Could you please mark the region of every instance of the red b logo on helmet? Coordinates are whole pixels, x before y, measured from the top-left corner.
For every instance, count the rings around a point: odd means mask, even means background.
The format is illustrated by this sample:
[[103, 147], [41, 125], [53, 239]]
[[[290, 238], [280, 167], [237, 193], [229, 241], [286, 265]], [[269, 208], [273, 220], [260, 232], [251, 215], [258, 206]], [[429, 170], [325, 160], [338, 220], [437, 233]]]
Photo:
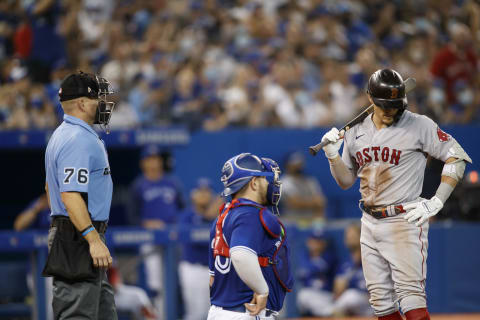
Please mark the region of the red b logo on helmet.
[[396, 88], [391, 88], [391, 97], [389, 98], [394, 99], [396, 99], [398, 96], [398, 89]]

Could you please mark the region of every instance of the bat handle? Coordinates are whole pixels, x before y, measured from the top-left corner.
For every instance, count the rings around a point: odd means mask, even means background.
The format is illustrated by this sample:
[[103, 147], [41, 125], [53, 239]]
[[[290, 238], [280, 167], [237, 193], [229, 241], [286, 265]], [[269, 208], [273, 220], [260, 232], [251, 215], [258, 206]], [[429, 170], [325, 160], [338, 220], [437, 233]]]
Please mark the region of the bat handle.
[[315, 156], [323, 147], [330, 143], [328, 140], [326, 140], [321, 142], [316, 145], [312, 146], [309, 147], [309, 151], [311, 155]]

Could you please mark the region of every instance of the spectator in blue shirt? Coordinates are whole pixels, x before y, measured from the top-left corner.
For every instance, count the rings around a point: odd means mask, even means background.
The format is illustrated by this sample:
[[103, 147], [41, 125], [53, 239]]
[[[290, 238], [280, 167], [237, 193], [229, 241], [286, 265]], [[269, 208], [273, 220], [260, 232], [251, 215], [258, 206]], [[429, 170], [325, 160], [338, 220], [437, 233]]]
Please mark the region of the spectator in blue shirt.
[[[182, 295], [185, 308], [185, 313], [184, 320], [197, 320], [206, 319], [210, 305], [209, 294], [209, 273], [208, 260], [209, 242], [207, 237], [204, 242], [196, 243], [183, 243], [182, 259], [179, 265], [179, 277], [182, 290]], [[217, 216], [220, 205], [218, 199], [211, 188], [211, 182], [206, 178], [200, 178], [197, 182], [197, 184], [190, 194], [192, 205], [184, 211], [180, 219], [180, 226], [184, 227], [187, 226], [191, 228], [204, 227], [209, 230], [212, 223]]]
[[46, 0], [44, 1], [38, 1], [34, 2], [26, 1], [24, 7], [27, 15], [30, 21], [33, 35], [32, 50], [28, 60], [29, 69], [29, 73], [35, 81], [46, 83], [50, 80], [49, 78], [52, 66], [59, 60], [66, 60], [65, 39], [57, 32], [59, 18], [61, 11], [61, 2], [57, 0]]
[[147, 145], [141, 152], [140, 166], [142, 171], [141, 175], [136, 178], [132, 186], [132, 194], [134, 197], [135, 209], [140, 218], [142, 226], [148, 229], [164, 229], [166, 224], [172, 224], [177, 222], [179, 216], [179, 212], [183, 209], [184, 205], [182, 189], [178, 180], [165, 172], [163, 160], [161, 156], [161, 149], [155, 145]]
[[[184, 206], [182, 190], [179, 183], [176, 178], [166, 173], [161, 155], [161, 149], [155, 145], [148, 145], [142, 149], [141, 154], [140, 167], [142, 172], [140, 176], [135, 179], [132, 186], [132, 193], [134, 200], [135, 214], [139, 216], [141, 225], [146, 229], [157, 230], [165, 229], [167, 225], [176, 223]], [[163, 300], [161, 292], [163, 285], [162, 274], [163, 276], [163, 270], [162, 266], [163, 254], [162, 248], [147, 244], [141, 247], [141, 252], [144, 257], [146, 280], [148, 288], [154, 297], [154, 306], [162, 313], [163, 311]]]
[[314, 229], [306, 241], [307, 252], [303, 255], [298, 267], [299, 267], [297, 275], [302, 282], [303, 288], [299, 290], [297, 297], [297, 304], [301, 313], [305, 315], [321, 316], [328, 316], [332, 314], [333, 299], [332, 290], [333, 278], [335, 273], [336, 261], [334, 254], [328, 247], [328, 241], [322, 229]]
[[360, 226], [357, 224], [351, 224], [345, 229], [344, 240], [345, 245], [350, 252], [350, 260], [341, 265], [334, 281], [334, 287], [333, 291], [335, 300], [333, 308], [333, 315], [341, 317], [346, 316], [373, 316], [373, 310], [370, 306], [369, 301], [369, 297], [363, 273], [360, 249]]

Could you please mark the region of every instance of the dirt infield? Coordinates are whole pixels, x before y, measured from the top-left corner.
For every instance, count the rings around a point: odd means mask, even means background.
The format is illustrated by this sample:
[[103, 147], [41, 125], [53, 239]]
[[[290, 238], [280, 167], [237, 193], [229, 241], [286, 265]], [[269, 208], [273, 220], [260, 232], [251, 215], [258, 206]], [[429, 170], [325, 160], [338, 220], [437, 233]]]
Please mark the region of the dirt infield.
[[[431, 315], [431, 320], [480, 320], [480, 314], [435, 314]], [[374, 320], [377, 318], [365, 318], [353, 317], [350, 317], [346, 318], [300, 318], [288, 319], [291, 320]]]

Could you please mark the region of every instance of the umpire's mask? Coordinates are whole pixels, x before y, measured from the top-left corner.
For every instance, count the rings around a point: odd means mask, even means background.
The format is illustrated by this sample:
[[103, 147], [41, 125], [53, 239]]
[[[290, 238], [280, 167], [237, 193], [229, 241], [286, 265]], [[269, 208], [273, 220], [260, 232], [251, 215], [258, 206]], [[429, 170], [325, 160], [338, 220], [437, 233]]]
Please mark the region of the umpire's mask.
[[97, 108], [95, 120], [94, 124], [100, 124], [108, 134], [109, 132], [109, 123], [113, 110], [115, 106], [115, 102], [107, 100], [107, 95], [113, 94], [114, 92], [108, 80], [101, 77], [95, 76], [99, 87], [98, 94], [99, 103]]
[[98, 100], [98, 104], [95, 117], [94, 124], [100, 124], [103, 130], [108, 134], [109, 132], [109, 123], [115, 104], [115, 102], [107, 100], [107, 96], [114, 93], [109, 81], [104, 78], [97, 75], [90, 74], [79, 71], [78, 73], [69, 75], [63, 81], [59, 93], [59, 97], [61, 102], [74, 99], [81, 97], [85, 97]]

